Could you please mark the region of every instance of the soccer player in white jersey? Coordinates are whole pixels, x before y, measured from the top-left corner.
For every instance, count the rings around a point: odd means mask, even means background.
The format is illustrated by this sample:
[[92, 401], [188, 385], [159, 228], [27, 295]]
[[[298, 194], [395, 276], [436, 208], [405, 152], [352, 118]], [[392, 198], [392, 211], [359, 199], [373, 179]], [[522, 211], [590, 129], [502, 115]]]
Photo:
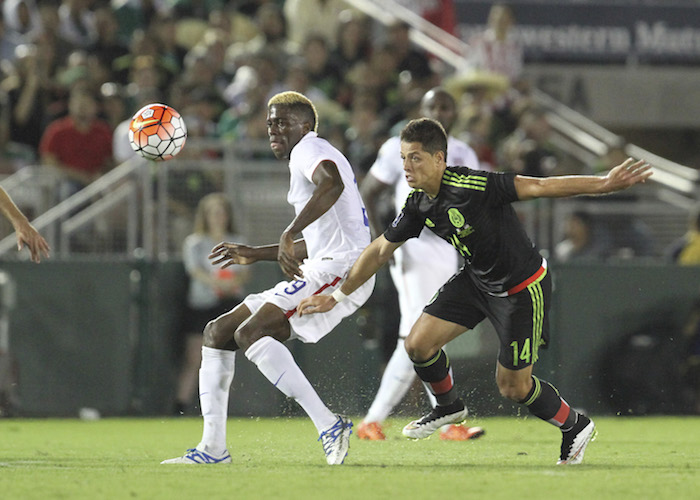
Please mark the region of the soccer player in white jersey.
[[[419, 237], [408, 241], [394, 253], [394, 260], [389, 270], [398, 294], [400, 314], [399, 337], [396, 347], [384, 371], [378, 392], [365, 417], [357, 429], [357, 435], [360, 439], [385, 440], [382, 424], [397, 404], [401, 401], [416, 378], [416, 373], [404, 347], [404, 341], [426, 304], [438, 290], [459, 268], [458, 254], [453, 247], [430, 231], [423, 231]], [[381, 147], [377, 158], [361, 185], [361, 192], [367, 205], [370, 218], [374, 230], [381, 232], [383, 226], [376, 220], [378, 195], [382, 192], [393, 188], [395, 213], [399, 213], [411, 189], [406, 181], [401, 158], [399, 136], [387, 140]], [[439, 121], [447, 131], [451, 129], [457, 117], [456, 101], [444, 88], [437, 87], [428, 91], [421, 99], [420, 115]], [[447, 164], [468, 166], [479, 170], [479, 162], [476, 154], [470, 146], [454, 137], [448, 136]], [[481, 436], [485, 432], [479, 427], [451, 425], [445, 427], [440, 435], [443, 440], [466, 440]], [[435, 406], [435, 398], [426, 390], [431, 405]], [[424, 265], [429, 260], [432, 266]]]
[[[355, 311], [371, 296], [374, 284], [371, 280], [361, 287], [333, 314], [304, 317], [294, 314], [301, 299], [323, 291], [334, 291], [362, 251], [370, 242], [369, 224], [352, 168], [344, 155], [316, 133], [318, 118], [315, 107], [307, 97], [295, 92], [282, 92], [272, 97], [268, 104], [267, 125], [271, 148], [277, 159], [289, 159], [290, 181], [288, 200], [295, 210], [295, 217], [275, 245], [253, 246], [225, 242], [215, 246], [210, 257], [214, 265], [250, 264], [260, 260], [277, 260], [289, 279], [264, 292], [247, 296], [238, 306], [207, 324], [204, 332], [199, 384], [201, 409], [204, 422], [201, 442], [182, 456], [161, 463], [203, 464], [228, 463], [232, 461], [226, 442], [226, 426], [229, 390], [233, 377], [236, 351], [240, 350], [272, 384], [304, 409], [318, 430], [328, 465], [342, 465], [348, 451], [352, 422], [328, 409], [317, 394], [283, 342], [294, 338], [306, 343], [316, 343], [344, 319]], [[302, 239], [294, 239], [301, 232]]]

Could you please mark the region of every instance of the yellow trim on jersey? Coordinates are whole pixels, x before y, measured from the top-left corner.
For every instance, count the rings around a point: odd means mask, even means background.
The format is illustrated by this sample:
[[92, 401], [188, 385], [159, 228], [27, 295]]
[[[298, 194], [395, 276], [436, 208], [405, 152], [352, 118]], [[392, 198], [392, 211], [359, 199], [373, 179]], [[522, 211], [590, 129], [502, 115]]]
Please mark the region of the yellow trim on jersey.
[[474, 175], [468, 175], [458, 174], [449, 171], [445, 171], [442, 182], [447, 185], [464, 188], [482, 191], [485, 191], [487, 180], [486, 176]]
[[406, 204], [408, 201], [413, 195], [423, 191], [422, 189], [412, 189], [409, 193], [402, 207], [402, 211], [405, 208]]

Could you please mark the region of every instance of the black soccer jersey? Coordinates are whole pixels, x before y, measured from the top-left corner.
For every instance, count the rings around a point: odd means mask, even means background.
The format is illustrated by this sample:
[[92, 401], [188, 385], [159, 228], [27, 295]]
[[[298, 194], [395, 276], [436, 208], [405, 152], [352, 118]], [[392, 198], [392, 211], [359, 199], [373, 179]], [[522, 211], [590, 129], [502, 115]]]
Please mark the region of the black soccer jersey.
[[503, 294], [532, 277], [541, 267], [543, 259], [527, 235], [511, 204], [518, 200], [514, 182], [515, 173], [492, 173], [461, 167], [448, 166], [444, 173], [438, 196], [431, 199], [423, 190], [414, 190], [410, 193], [402, 210], [384, 233], [385, 238], [392, 242], [400, 242], [419, 235], [424, 226], [454, 246], [465, 260], [464, 271], [472, 278], [479, 289], [492, 294]]

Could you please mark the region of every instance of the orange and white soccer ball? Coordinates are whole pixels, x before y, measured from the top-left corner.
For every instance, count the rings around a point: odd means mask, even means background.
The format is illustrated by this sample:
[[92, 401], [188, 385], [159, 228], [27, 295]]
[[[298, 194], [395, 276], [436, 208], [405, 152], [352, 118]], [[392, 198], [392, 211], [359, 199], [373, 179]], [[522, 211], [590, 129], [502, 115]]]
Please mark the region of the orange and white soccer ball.
[[147, 159], [161, 161], [173, 158], [181, 151], [185, 144], [187, 136], [187, 131], [185, 123], [180, 113], [168, 105], [156, 103], [143, 106], [133, 117], [128, 132], [130, 143], [135, 152]]

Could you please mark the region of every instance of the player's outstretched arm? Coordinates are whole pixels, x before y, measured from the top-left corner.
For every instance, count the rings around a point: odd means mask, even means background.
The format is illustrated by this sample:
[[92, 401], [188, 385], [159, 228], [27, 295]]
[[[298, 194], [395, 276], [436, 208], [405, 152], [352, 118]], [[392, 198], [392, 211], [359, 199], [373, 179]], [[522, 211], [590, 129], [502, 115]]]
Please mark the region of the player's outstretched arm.
[[[349, 295], [369, 279], [390, 259], [394, 252], [404, 242], [396, 243], [390, 242], [382, 235], [373, 241], [365, 249], [352, 267], [343, 283], [334, 293], [340, 292], [341, 296]], [[319, 294], [302, 299], [297, 309], [300, 316], [329, 311], [339, 302], [332, 295], [323, 295]]]
[[612, 169], [604, 176], [586, 176], [582, 175], [542, 177], [515, 176], [515, 186], [519, 200], [526, 200], [544, 197], [567, 197], [581, 195], [599, 195], [611, 193], [626, 189], [636, 184], [645, 182], [652, 174], [651, 166], [642, 160], [634, 160], [630, 158]]
[[43, 254], [47, 259], [50, 255], [50, 246], [35, 228], [25, 219], [16, 226], [15, 227], [17, 237], [18, 249], [19, 251], [25, 246], [29, 249], [31, 262], [39, 263]]
[[208, 257], [212, 261], [212, 265], [221, 265], [221, 269], [235, 264], [242, 265], [248, 265], [261, 260], [273, 260], [276, 256], [277, 245], [272, 245], [260, 247], [256, 247], [234, 243], [222, 242], [215, 246]]
[[[217, 265], [222, 264], [222, 268], [235, 264], [244, 265], [248, 265], [258, 261], [275, 261], [278, 257], [279, 247], [277, 244], [256, 246], [252, 246], [236, 243], [222, 242], [215, 246], [208, 257], [212, 261], [212, 265]], [[293, 242], [294, 253], [301, 258], [306, 257], [306, 245], [304, 239], [299, 239]]]
[[20, 250], [25, 246], [29, 249], [32, 262], [40, 263], [41, 255], [49, 257], [50, 248], [47, 242], [29, 222], [22, 212], [18, 208], [4, 189], [0, 187], [0, 210], [12, 224], [16, 234], [17, 240], [18, 250]]

